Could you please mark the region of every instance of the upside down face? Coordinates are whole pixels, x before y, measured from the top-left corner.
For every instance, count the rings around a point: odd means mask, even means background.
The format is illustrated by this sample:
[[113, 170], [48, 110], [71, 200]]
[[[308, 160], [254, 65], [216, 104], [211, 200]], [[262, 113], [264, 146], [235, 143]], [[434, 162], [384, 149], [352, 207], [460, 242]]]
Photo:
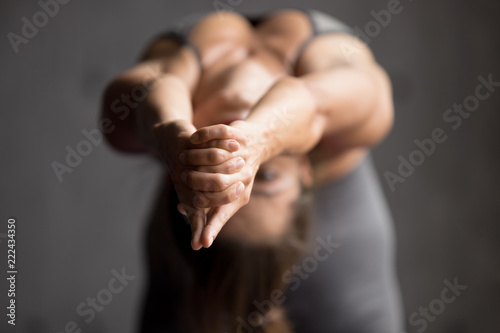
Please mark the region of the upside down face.
[[[302, 194], [302, 188], [310, 186], [312, 182], [311, 168], [306, 156], [287, 156], [283, 155], [275, 157], [261, 165], [256, 175], [249, 203], [237, 212], [222, 229], [218, 237], [251, 242], [268, 241], [276, 240], [288, 230], [295, 214], [296, 205]], [[267, 65], [255, 58], [250, 57], [219, 71], [207, 71], [201, 81], [193, 102], [194, 107], [193, 124], [198, 128], [216, 124], [228, 124], [236, 120], [243, 120], [249, 115], [250, 111], [277, 80], [285, 74], [282, 68], [267, 58]]]
[[303, 188], [311, 186], [312, 181], [311, 168], [306, 156], [290, 156], [280, 155], [261, 165], [256, 175], [251, 195], [248, 204], [242, 207], [226, 224], [219, 234], [219, 238], [235, 239], [245, 242], [257, 243], [262, 242], [272, 242], [279, 239], [290, 230], [296, 213], [297, 203], [301, 197]]

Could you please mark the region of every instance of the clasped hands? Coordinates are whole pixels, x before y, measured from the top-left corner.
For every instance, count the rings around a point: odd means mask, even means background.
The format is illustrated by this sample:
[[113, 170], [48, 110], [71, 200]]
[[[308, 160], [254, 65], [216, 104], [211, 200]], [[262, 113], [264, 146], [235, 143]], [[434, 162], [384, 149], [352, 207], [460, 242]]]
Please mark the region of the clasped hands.
[[261, 162], [263, 149], [258, 139], [257, 131], [252, 131], [252, 126], [244, 121], [237, 121], [232, 123], [240, 126], [231, 126], [219, 124], [197, 129], [187, 121], [175, 121], [170, 123], [156, 125], [154, 130], [160, 152], [164, 159], [171, 176], [179, 200], [178, 211], [187, 217], [191, 226], [192, 234], [191, 246], [195, 250], [210, 246], [226, 222], [243, 206], [248, 203], [255, 176]]

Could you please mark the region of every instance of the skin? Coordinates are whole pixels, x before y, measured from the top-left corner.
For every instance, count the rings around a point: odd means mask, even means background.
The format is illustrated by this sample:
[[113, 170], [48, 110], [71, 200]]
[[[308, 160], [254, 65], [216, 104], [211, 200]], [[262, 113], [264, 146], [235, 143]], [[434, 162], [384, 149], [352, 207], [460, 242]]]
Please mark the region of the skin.
[[[300, 187], [339, 179], [355, 168], [369, 149], [385, 137], [393, 122], [393, 108], [390, 82], [385, 72], [375, 61], [369, 49], [353, 36], [342, 34], [329, 34], [316, 37], [303, 51], [294, 68], [290, 65], [300, 46], [312, 32], [307, 17], [298, 10], [282, 10], [274, 14], [257, 28], [253, 28], [242, 15], [230, 12], [214, 13], [201, 20], [191, 31], [190, 40], [200, 52], [202, 63], [200, 67], [191, 48], [166, 39], [152, 44], [146, 51], [140, 63], [111, 81], [104, 95], [103, 117], [112, 119], [117, 126], [106, 138], [117, 149], [129, 152], [151, 152], [164, 161], [178, 195], [180, 212], [188, 216], [193, 233], [192, 249], [210, 246], [217, 235], [256, 242], [279, 236], [287, 228], [291, 212], [290, 206], [299, 197]], [[121, 121], [111, 104], [125, 92], [130, 92], [135, 86], [146, 85], [153, 87], [131, 115]], [[346, 45], [356, 48], [356, 52], [347, 56], [342, 50]]]

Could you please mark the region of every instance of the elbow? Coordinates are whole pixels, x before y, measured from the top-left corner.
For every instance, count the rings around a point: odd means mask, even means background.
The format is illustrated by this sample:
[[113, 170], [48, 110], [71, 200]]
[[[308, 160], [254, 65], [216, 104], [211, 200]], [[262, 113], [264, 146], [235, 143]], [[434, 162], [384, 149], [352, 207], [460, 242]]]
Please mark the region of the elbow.
[[373, 122], [371, 139], [368, 146], [374, 146], [380, 143], [384, 139], [385, 139], [390, 132], [394, 124], [394, 107], [392, 91], [392, 85], [389, 77], [386, 71], [381, 67], [377, 65], [376, 67], [376, 71], [378, 79], [379, 93], [379, 98], [376, 104], [374, 111], [369, 121]]
[[379, 100], [376, 107], [374, 108], [364, 125], [366, 133], [366, 141], [363, 145], [369, 148], [377, 145], [383, 141], [389, 134], [394, 124], [394, 106], [392, 96], [392, 91], [389, 80], [384, 84], [385, 86], [379, 96]]
[[99, 124], [99, 128], [108, 144], [118, 151], [130, 153], [141, 152], [146, 151], [138, 137], [135, 122], [134, 107], [136, 108], [138, 104], [129, 98], [126, 98], [130, 85], [125, 77], [119, 76], [110, 82], [104, 90], [101, 100], [101, 106]]
[[387, 74], [382, 68], [378, 67], [377, 72], [378, 79], [376, 83], [378, 90], [376, 94], [377, 98], [371, 111], [359, 127], [359, 133], [358, 137], [363, 139], [357, 145], [366, 148], [371, 148], [381, 143], [389, 134], [394, 124], [394, 107], [391, 82]]
[[394, 110], [392, 104], [383, 109], [377, 110], [374, 115], [373, 124], [368, 125], [371, 127], [369, 135], [367, 135], [367, 142], [364, 144], [368, 147], [373, 147], [377, 145], [383, 141], [387, 137], [391, 130], [393, 126], [394, 122]]

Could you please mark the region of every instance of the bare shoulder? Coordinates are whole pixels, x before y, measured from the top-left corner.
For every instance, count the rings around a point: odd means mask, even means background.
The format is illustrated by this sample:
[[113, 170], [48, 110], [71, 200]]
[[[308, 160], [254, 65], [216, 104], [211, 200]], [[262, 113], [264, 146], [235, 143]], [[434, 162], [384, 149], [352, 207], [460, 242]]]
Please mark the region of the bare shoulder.
[[191, 42], [199, 52], [203, 67], [206, 68], [221, 60], [228, 61], [231, 56], [236, 54], [246, 56], [253, 43], [253, 28], [246, 18], [240, 14], [233, 12], [220, 11], [211, 13], [202, 18], [192, 29], [189, 38]]
[[236, 12], [224, 11], [216, 11], [206, 15], [197, 23], [196, 23], [191, 32], [190, 38], [193, 43], [200, 44], [208, 42], [215, 42], [232, 38], [237, 38], [248, 33], [252, 26], [244, 16]]
[[204, 17], [193, 29], [190, 36], [192, 42], [200, 52], [204, 65], [210, 65], [222, 58], [226, 60], [233, 54], [246, 52], [248, 55], [257, 50], [266, 49], [283, 60], [292, 60], [302, 43], [307, 40], [312, 33], [312, 28], [308, 18], [302, 11], [293, 9], [283, 9], [267, 14], [255, 28], [244, 15], [233, 12], [214, 12]]
[[265, 20], [261, 23], [257, 29], [258, 31], [263, 33], [268, 36], [274, 36], [285, 40], [288, 42], [295, 42], [300, 43], [304, 41], [312, 35], [313, 30], [308, 17], [302, 11], [294, 9], [283, 9], [274, 12], [268, 15]]
[[358, 65], [376, 65], [375, 59], [370, 49], [365, 43], [355, 36], [347, 33], [328, 33], [317, 36], [308, 44], [297, 61], [296, 72], [298, 76], [308, 73], [320, 71], [339, 66]]
[[132, 74], [136, 72], [141, 72], [150, 76], [160, 76], [166, 73], [170, 73], [175, 75], [181, 79], [189, 88], [192, 92], [194, 90], [200, 75], [200, 70], [197, 57], [194, 51], [186, 45], [173, 38], [158, 38], [147, 45], [140, 58], [138, 65], [128, 72]]
[[341, 70], [350, 68], [371, 78], [379, 90], [381, 98], [377, 105], [381, 105], [376, 116], [372, 116], [358, 126], [351, 128], [347, 131], [333, 133], [323, 136], [318, 144], [309, 154], [315, 171], [316, 182], [322, 183], [338, 179], [352, 171], [363, 159], [373, 144], [385, 136], [392, 123], [393, 113], [391, 87], [387, 74], [378, 64], [368, 46], [356, 37], [345, 33], [330, 33], [315, 37], [313, 41], [309, 43], [298, 60], [296, 68], [296, 75], [300, 77], [308, 74], [319, 73], [332, 73], [337, 69]]

